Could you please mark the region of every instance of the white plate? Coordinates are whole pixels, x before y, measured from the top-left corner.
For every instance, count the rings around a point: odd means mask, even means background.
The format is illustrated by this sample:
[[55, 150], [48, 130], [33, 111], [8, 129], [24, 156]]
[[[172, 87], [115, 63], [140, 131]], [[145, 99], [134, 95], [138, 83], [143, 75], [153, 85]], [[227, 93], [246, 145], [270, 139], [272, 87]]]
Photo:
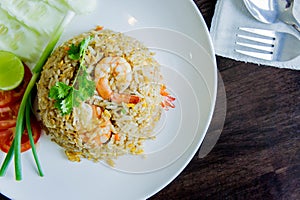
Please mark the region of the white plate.
[[[42, 137], [40, 142], [39, 151], [40, 157], [46, 177], [41, 178], [37, 176], [30, 153], [30, 152], [23, 154], [23, 181], [17, 183], [14, 179], [13, 168], [11, 165], [6, 177], [0, 179], [0, 192], [14, 199], [143, 199], [152, 195], [163, 188], [179, 174], [188, 163], [199, 147], [204, 137], [210, 121], [214, 105], [216, 93], [217, 73], [211, 42], [204, 21], [192, 1], [170, 0], [159, 1], [155, 0], [149, 1], [131, 0], [121, 1], [104, 0], [100, 1], [96, 12], [88, 16], [77, 17], [70, 25], [64, 34], [63, 41], [71, 36], [87, 30], [98, 24], [117, 31], [129, 31], [147, 27], [161, 27], [176, 30], [190, 36], [209, 52], [209, 54], [202, 50], [199, 53], [203, 59], [198, 75], [193, 75], [190, 81], [190, 76], [194, 69], [191, 61], [188, 65], [188, 71], [180, 69], [173, 70], [168, 62], [164, 64], [166, 72], [170, 71], [175, 74], [181, 76], [181, 80], [184, 80], [185, 88], [190, 90], [189, 94], [193, 93], [194, 103], [196, 105], [199, 98], [198, 84], [195, 89], [195, 83], [200, 83], [201, 92], [205, 97], [198, 103], [199, 109], [196, 113], [196, 117], [200, 114], [200, 121], [198, 117], [198, 131], [190, 133], [188, 141], [180, 151], [169, 161], [157, 167], [152, 168], [146, 173], [127, 173], [112, 169], [103, 165], [92, 163], [86, 160], [80, 163], [73, 163], [63, 158], [63, 152], [57, 145], [49, 141], [47, 137]], [[176, 59], [176, 63], [190, 61], [190, 58], [182, 58], [173, 52], [163, 50], [158, 53], [158, 59], [162, 59], [169, 56]], [[176, 83], [172, 88], [177, 96], [181, 96], [177, 90]], [[177, 20], [176, 14], [181, 12], [181, 19]], [[0, 153], [0, 160], [3, 161], [4, 155]], [[155, 10], [155, 16], [149, 9]], [[120, 168], [120, 170], [126, 171], [126, 169]], [[152, 49], [158, 50], [157, 46]], [[184, 44], [178, 44], [184, 46]]]
[[211, 81], [205, 68], [213, 68], [213, 63], [206, 51], [193, 40], [185, 35], [173, 30], [158, 28], [142, 28], [127, 32], [126, 34], [138, 39], [146, 45], [152, 51], [156, 53], [155, 57], [162, 66], [162, 71], [167, 87], [171, 92], [172, 96], [176, 97], [175, 106], [177, 107], [164, 113], [159, 133], [154, 141], [150, 140], [145, 145], [145, 158], [140, 156], [124, 156], [119, 158], [116, 162], [115, 168], [122, 171], [134, 173], [147, 173], [164, 168], [178, 159], [188, 148], [193, 141], [196, 134], [205, 134], [203, 128], [199, 129], [200, 122], [205, 115], [209, 115], [205, 108], [211, 103], [211, 100], [207, 84]]

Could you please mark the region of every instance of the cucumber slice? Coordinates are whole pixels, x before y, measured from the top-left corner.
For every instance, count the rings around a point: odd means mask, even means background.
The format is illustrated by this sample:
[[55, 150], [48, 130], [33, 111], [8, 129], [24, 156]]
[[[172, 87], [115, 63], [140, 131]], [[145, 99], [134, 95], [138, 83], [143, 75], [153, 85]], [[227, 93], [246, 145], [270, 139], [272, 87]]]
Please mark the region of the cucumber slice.
[[1, 0], [0, 6], [7, 11], [9, 15], [10, 15], [29, 27], [35, 30], [41, 34], [45, 34], [50, 35], [56, 27], [59, 22], [61, 22], [67, 10], [64, 12], [59, 11], [54, 7], [50, 5], [45, 2], [38, 0]]
[[49, 39], [66, 15], [71, 10], [77, 14], [81, 14], [93, 11], [98, 0], [0, 0], [0, 50], [3, 50], [12, 52], [18, 56], [29, 66], [34, 66], [41, 55]]
[[20, 57], [24, 61], [30, 63], [34, 62], [38, 58], [39, 58], [42, 51], [43, 50], [48, 38], [25, 26], [21, 23], [10, 16], [8, 14], [6, 11], [0, 8], [0, 50], [4, 50], [12, 52]]
[[48, 4], [54, 7], [61, 12], [65, 12], [65, 11], [69, 10], [69, 7], [64, 0], [41, 0]]
[[62, 11], [68, 10], [69, 9], [73, 11], [77, 14], [84, 14], [92, 12], [96, 7], [97, 0], [41, 0], [49, 4]]

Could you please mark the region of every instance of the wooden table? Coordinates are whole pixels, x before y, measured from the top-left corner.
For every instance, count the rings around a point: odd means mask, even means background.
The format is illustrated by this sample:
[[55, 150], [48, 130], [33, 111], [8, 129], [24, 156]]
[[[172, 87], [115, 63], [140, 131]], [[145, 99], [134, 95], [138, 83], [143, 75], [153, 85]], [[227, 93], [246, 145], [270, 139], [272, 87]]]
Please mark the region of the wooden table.
[[[248, 199], [282, 199], [293, 200], [300, 199], [300, 71], [281, 69], [236, 61], [216, 56], [218, 68], [224, 82], [227, 99], [227, 112], [224, 127], [217, 143], [211, 152], [205, 158], [199, 158], [198, 152], [182, 173], [170, 184], [157, 194], [150, 198], [151, 200], [166, 199]], [[194, 0], [203, 15], [208, 27], [210, 27], [216, 0]]]

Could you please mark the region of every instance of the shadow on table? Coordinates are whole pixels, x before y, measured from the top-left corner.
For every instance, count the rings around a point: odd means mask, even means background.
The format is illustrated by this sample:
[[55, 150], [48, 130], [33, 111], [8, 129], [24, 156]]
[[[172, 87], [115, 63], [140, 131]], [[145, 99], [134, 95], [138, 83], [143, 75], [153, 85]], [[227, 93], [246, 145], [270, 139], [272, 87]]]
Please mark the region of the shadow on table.
[[215, 108], [211, 122], [205, 137], [200, 147], [199, 153], [198, 156], [200, 158], [204, 158], [213, 148], [217, 142], [221, 134], [223, 129], [226, 116], [227, 105], [226, 94], [226, 93], [223, 80], [221, 76], [220, 72], [218, 72], [218, 81], [217, 96], [216, 101]]

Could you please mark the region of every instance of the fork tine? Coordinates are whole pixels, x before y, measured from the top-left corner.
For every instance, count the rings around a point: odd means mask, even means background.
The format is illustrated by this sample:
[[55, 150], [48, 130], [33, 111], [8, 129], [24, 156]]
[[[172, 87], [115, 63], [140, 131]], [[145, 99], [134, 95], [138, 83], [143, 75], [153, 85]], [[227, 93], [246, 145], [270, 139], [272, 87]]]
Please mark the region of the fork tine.
[[268, 60], [272, 60], [274, 55], [273, 55], [275, 43], [276, 41], [276, 33], [273, 31], [269, 30], [257, 29], [253, 28], [239, 27], [240, 32], [236, 35], [237, 39], [236, 43], [236, 47], [235, 51], [241, 54], [261, 59]]
[[253, 44], [241, 42], [236, 42], [236, 44], [242, 46], [251, 48], [260, 50], [269, 52], [273, 52], [274, 48], [273, 46], [266, 46]]
[[241, 54], [242, 54], [253, 57], [262, 59], [271, 61], [273, 58], [273, 54], [269, 53], [262, 53], [247, 51], [235, 49], [235, 51]]
[[252, 33], [263, 36], [268, 37], [270, 37], [275, 38], [276, 36], [276, 35], [275, 31], [270, 30], [266, 30], [253, 28], [239, 27], [239, 29], [243, 31]]
[[272, 39], [267, 39], [256, 37], [249, 36], [245, 35], [237, 34], [237, 37], [249, 40], [256, 42], [262, 43], [270, 45], [274, 45], [275, 41], [272, 37]]
[[[290, 33], [277, 31], [243, 27], [238, 27], [237, 32], [235, 40], [234, 51], [247, 56], [254, 57], [261, 59], [272, 61], [287, 61], [295, 58], [300, 56], [300, 40], [295, 35]], [[293, 48], [290, 47], [293, 46]]]

